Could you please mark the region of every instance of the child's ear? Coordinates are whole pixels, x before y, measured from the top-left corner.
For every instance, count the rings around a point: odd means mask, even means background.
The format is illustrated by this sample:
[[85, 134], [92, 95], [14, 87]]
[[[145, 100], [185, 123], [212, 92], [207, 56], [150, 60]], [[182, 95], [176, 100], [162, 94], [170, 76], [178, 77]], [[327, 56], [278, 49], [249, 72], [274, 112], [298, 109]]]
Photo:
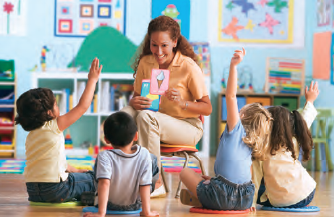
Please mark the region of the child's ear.
[[49, 116], [53, 116], [53, 112], [50, 110], [49, 109], [47, 113]]
[[138, 135], [139, 135], [137, 131], [134, 137], [133, 141], [137, 141], [138, 139]]
[[107, 144], [111, 144], [109, 140], [106, 138], [104, 138], [104, 139], [106, 143]]

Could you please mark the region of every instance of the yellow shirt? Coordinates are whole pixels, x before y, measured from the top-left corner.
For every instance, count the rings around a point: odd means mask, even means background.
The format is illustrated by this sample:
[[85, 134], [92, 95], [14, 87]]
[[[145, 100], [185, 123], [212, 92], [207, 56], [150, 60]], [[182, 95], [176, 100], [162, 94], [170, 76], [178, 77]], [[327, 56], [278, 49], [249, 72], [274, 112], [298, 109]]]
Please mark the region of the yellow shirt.
[[[273, 206], [278, 207], [290, 206], [299, 202], [307, 197], [316, 187], [316, 183], [303, 166], [299, 160], [294, 160], [291, 155], [291, 152], [286, 150], [285, 148], [281, 148], [276, 153], [276, 155], [269, 155], [265, 161], [253, 161], [252, 170], [253, 168], [253, 182], [255, 185], [255, 193], [253, 201], [253, 205], [255, 208], [257, 197], [257, 193], [263, 176], [264, 178], [266, 190], [260, 197], [260, 201], [263, 202], [268, 199]], [[317, 115], [317, 112], [312, 103], [307, 102], [302, 112], [302, 116], [306, 122], [309, 128]], [[296, 156], [299, 156], [299, 146], [296, 139], [293, 137], [293, 142]]]
[[[175, 56], [168, 68], [169, 72], [170, 70], [169, 88], [173, 88], [177, 89], [180, 93], [183, 100], [195, 102], [208, 94], [205, 84], [204, 75], [202, 71], [198, 65], [190, 58], [181, 54], [178, 50], [175, 55]], [[153, 55], [148, 55], [143, 57], [140, 61], [134, 83], [134, 89], [137, 94], [141, 94], [141, 87], [142, 79], [150, 79], [151, 75], [152, 69], [159, 69], [159, 66]], [[163, 96], [161, 98], [161, 103], [159, 107], [159, 112], [166, 114], [178, 119], [192, 118], [196, 118], [200, 115], [198, 113], [194, 113], [187, 110], [183, 110], [180, 106]]]
[[61, 178], [64, 182], [67, 178], [69, 174], [65, 172], [67, 168], [66, 157], [65, 152], [64, 137], [62, 131], [58, 130], [57, 119], [52, 120], [47, 122], [41, 127], [37, 129], [30, 132], [29, 133], [26, 140], [26, 166], [24, 170], [25, 182], [42, 182], [59, 183]]

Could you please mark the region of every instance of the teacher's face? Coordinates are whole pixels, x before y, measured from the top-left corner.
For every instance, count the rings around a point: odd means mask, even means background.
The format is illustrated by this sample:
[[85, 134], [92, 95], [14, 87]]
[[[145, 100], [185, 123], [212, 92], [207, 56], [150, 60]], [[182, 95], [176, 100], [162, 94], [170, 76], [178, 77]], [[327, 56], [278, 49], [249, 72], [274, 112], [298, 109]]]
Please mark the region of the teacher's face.
[[150, 45], [150, 49], [156, 60], [161, 68], [168, 68], [169, 64], [171, 63], [173, 59], [175, 54], [174, 55], [173, 49], [177, 44], [177, 40], [173, 41], [170, 37], [170, 36], [169, 32], [165, 31], [164, 32], [160, 31], [156, 31], [158, 32], [154, 32], [151, 34]]

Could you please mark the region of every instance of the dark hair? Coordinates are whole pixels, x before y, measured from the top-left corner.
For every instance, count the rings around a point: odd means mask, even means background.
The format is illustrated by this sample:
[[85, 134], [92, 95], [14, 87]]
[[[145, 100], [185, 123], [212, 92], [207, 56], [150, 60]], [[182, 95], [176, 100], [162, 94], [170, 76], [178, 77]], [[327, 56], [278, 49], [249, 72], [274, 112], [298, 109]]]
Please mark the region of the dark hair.
[[35, 88], [37, 89], [32, 89], [22, 94], [18, 99], [16, 103], [17, 112], [17, 116], [15, 118], [15, 125], [20, 124], [25, 131], [31, 131], [39, 128], [44, 125], [44, 123], [53, 119], [54, 117], [48, 114], [48, 111], [53, 111], [55, 100], [53, 93], [50, 89], [46, 88]]
[[152, 54], [150, 48], [150, 44], [151, 34], [158, 31], [163, 32], [168, 31], [172, 40], [177, 40], [177, 44], [173, 51], [175, 52], [179, 50], [182, 54], [191, 58], [198, 64], [198, 58], [193, 49], [193, 48], [184, 36], [181, 35], [180, 28], [179, 24], [173, 19], [167, 16], [160, 16], [150, 21], [148, 28], [147, 33], [144, 40], [139, 48], [139, 52], [135, 58], [135, 60], [131, 67], [134, 69], [134, 77], [135, 77], [138, 67], [140, 61], [142, 57]]
[[272, 124], [272, 132], [270, 138], [270, 154], [275, 155], [278, 150], [282, 147], [286, 147], [286, 150], [291, 152], [294, 159], [297, 160], [298, 156], [296, 156], [295, 149], [292, 138], [295, 137], [298, 144], [297, 148], [301, 147], [303, 152], [303, 160], [305, 161], [309, 160], [311, 150], [314, 146], [311, 134], [309, 130], [305, 121], [299, 112], [295, 110], [291, 112], [286, 108], [282, 106], [274, 106], [267, 109], [271, 113], [274, 120]]
[[126, 146], [132, 142], [137, 131], [137, 127], [135, 122], [133, 118], [128, 114], [124, 112], [116, 112], [108, 117], [105, 121], [104, 124], [104, 133], [105, 137], [113, 146], [122, 147]]

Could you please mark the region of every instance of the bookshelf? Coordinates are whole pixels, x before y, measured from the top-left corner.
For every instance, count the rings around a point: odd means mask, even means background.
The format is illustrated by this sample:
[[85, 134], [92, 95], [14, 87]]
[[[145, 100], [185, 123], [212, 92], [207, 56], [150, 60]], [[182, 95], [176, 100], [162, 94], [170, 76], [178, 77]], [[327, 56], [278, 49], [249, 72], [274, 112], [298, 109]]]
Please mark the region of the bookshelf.
[[16, 158], [16, 144], [15, 140], [16, 136], [16, 128], [14, 120], [16, 112], [15, 109], [16, 86], [15, 69], [13, 60], [0, 60], [0, 121], [0, 158]]
[[[104, 144], [101, 141], [101, 123], [113, 112], [118, 111], [117, 107], [113, 110], [111, 110], [111, 106], [106, 106], [103, 104], [107, 101], [111, 102], [111, 95], [107, 95], [108, 99], [104, 96], [103, 85], [108, 83], [110, 88], [116, 84], [132, 85], [134, 80], [132, 73], [102, 73], [98, 80], [94, 97], [92, 104], [92, 109], [90, 109], [75, 123], [66, 130], [64, 132], [64, 136], [70, 133], [74, 149], [66, 149], [66, 154], [88, 154], [88, 148], [79, 147], [81, 144], [86, 143], [100, 146]], [[50, 88], [54, 93], [57, 99], [60, 103], [65, 101], [64, 96], [70, 95], [66, 100], [66, 109], [62, 108], [63, 104], [59, 105], [61, 114], [63, 114], [76, 105], [82, 93], [80, 87], [88, 81], [88, 73], [72, 72], [34, 72], [31, 77], [32, 81], [32, 88], [43, 87]], [[57, 97], [58, 94], [61, 97]]]
[[[96, 112], [88, 112], [69, 128], [74, 148], [73, 150], [66, 150], [66, 154], [88, 154], [88, 149], [80, 148], [80, 145], [86, 141], [90, 142], [93, 146], [95, 145], [102, 146], [101, 138], [102, 134], [101, 123], [112, 113], [119, 110], [116, 105], [113, 111], [103, 109], [102, 103], [103, 99], [101, 98], [103, 89], [104, 89], [103, 84], [109, 81], [110, 87], [114, 84], [118, 84], [133, 85], [134, 78], [132, 73], [102, 73], [99, 78], [96, 88], [97, 105]], [[43, 87], [52, 89], [55, 95], [62, 94], [63, 89], [68, 89], [72, 96], [73, 106], [79, 101], [78, 87], [80, 82], [87, 81], [88, 73], [68, 72], [34, 72], [31, 77], [32, 79], [32, 88]], [[210, 117], [205, 115], [204, 132], [199, 151], [199, 155], [202, 157], [209, 157], [210, 131]], [[206, 76], [205, 82], [210, 94], [210, 77]], [[68, 130], [64, 130], [64, 135], [68, 134]], [[123, 92], [130, 92], [126, 88]], [[126, 94], [127, 98], [128, 94]]]

